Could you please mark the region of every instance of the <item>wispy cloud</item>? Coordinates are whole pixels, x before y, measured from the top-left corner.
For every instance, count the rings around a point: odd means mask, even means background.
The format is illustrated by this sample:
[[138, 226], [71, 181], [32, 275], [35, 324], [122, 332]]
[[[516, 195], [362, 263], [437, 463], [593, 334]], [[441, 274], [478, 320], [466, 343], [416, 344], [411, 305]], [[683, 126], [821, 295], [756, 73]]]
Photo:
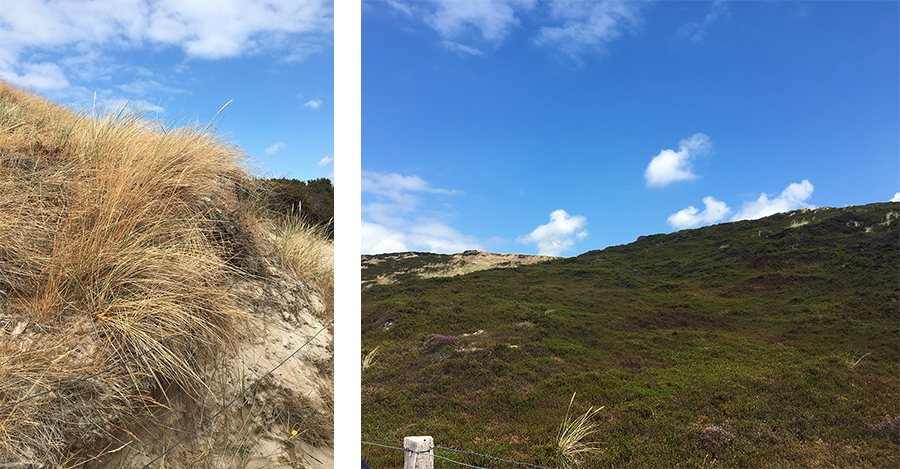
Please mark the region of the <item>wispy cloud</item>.
[[705, 208], [702, 212], [693, 206], [690, 206], [670, 216], [667, 221], [672, 226], [677, 229], [691, 228], [718, 222], [724, 219], [731, 211], [727, 204], [717, 200], [714, 197], [708, 196], [703, 199]]
[[286, 146], [285, 142], [280, 141], [275, 144], [267, 148], [266, 148], [265, 152], [268, 154], [273, 154], [278, 151], [282, 148], [286, 147]]
[[731, 219], [735, 221], [742, 220], [756, 219], [779, 213], [795, 210], [806, 207], [810, 208], [814, 207], [806, 203], [813, 193], [814, 187], [808, 180], [804, 179], [801, 183], [792, 183], [779, 195], [771, 200], [765, 193], [761, 194], [757, 200], [750, 202], [745, 202], [740, 211]]
[[393, 9], [409, 17], [418, 19], [426, 24], [440, 35], [439, 45], [450, 50], [473, 56], [483, 55], [485, 47], [497, 49], [517, 29], [524, 28], [522, 19], [534, 20], [546, 25], [532, 31], [526, 31], [535, 44], [559, 53], [577, 66], [583, 65], [583, 55], [595, 53], [605, 53], [605, 46], [620, 37], [624, 32], [637, 31], [642, 22], [641, 10], [646, 2], [630, 1], [626, 2], [605, 0], [598, 2], [572, 1], [557, 1], [540, 4], [535, 0], [509, 0], [475, 1], [441, 0], [406, 2], [392, 0], [386, 3]]
[[455, 42], [449, 40], [445, 40], [441, 42], [444, 47], [450, 50], [459, 52], [475, 56], [482, 55], [482, 52], [478, 49]]
[[308, 107], [312, 109], [316, 109], [320, 107], [323, 101], [316, 99], [308, 101], [304, 105], [304, 107]]
[[433, 212], [426, 216], [420, 214], [418, 209], [424, 198], [436, 195], [452, 196], [461, 195], [460, 191], [433, 187], [430, 183], [415, 175], [407, 176], [396, 173], [384, 173], [369, 171], [362, 171], [362, 183], [361, 188], [364, 199], [374, 197], [375, 201], [363, 203], [361, 209], [363, 217], [361, 246], [362, 252], [368, 254], [414, 250], [441, 253], [452, 253], [472, 249], [481, 249], [481, 244], [476, 237], [464, 234], [450, 226], [446, 221], [438, 219]]
[[479, 1], [437, 0], [432, 3], [436, 6], [434, 11], [425, 14], [424, 21], [441, 34], [446, 39], [465, 37], [473, 33], [480, 35], [482, 39], [497, 44], [504, 40], [512, 28], [520, 24], [519, 20], [516, 16], [516, 10], [528, 10], [535, 5], [536, 1], [507, 0]]
[[554, 47], [578, 66], [584, 65], [582, 56], [587, 53], [605, 53], [607, 44], [617, 39], [626, 31], [635, 31], [642, 21], [641, 10], [644, 2], [630, 2], [608, 1], [595, 2], [573, 1], [560, 1], [551, 3], [550, 18], [563, 23], [558, 26], [546, 26], [541, 28], [534, 40], [537, 45]]
[[127, 84], [119, 85], [118, 88], [122, 91], [133, 94], [145, 94], [149, 92], [163, 92], [169, 94], [184, 93], [188, 93], [189, 91], [185, 89], [172, 87], [162, 84], [155, 80], [146, 78], [142, 78]]
[[416, 175], [406, 176], [396, 173], [384, 173], [369, 171], [361, 171], [361, 191], [368, 192], [387, 197], [394, 201], [401, 201], [408, 198], [405, 196], [413, 192], [421, 192], [442, 194], [449, 195], [457, 195], [461, 193], [456, 190], [450, 190], [432, 187], [428, 182]]
[[688, 38], [693, 42], [702, 42], [707, 33], [707, 29], [718, 19], [724, 16], [728, 16], [729, 12], [726, 4], [722, 1], [716, 1], [711, 6], [709, 11], [701, 22], [692, 21], [684, 24], [678, 29], [677, 34]]
[[395, 0], [386, 0], [387, 4], [396, 10], [401, 12], [408, 16], [413, 16], [413, 10], [411, 6], [399, 1]]
[[557, 256], [573, 247], [576, 240], [584, 239], [588, 235], [588, 231], [584, 229], [587, 224], [586, 217], [579, 215], [570, 216], [565, 210], [560, 209], [550, 213], [550, 223], [539, 226], [529, 234], [518, 237], [516, 241], [522, 244], [537, 244], [538, 254], [544, 255]]
[[156, 104], [148, 102], [144, 100], [136, 99], [114, 98], [110, 98], [103, 103], [101, 112], [116, 112], [123, 109], [136, 113], [147, 112], [160, 112], [164, 111], [164, 108]]
[[709, 153], [712, 147], [709, 137], [701, 133], [697, 133], [691, 137], [680, 141], [678, 151], [669, 149], [663, 150], [651, 160], [643, 175], [649, 187], [663, 187], [673, 182], [694, 179], [698, 177], [693, 171], [691, 164], [691, 160], [699, 156], [703, 156]]
[[334, 161], [334, 157], [332, 156], [325, 156], [317, 163], [317, 167], [322, 167], [326, 166]]

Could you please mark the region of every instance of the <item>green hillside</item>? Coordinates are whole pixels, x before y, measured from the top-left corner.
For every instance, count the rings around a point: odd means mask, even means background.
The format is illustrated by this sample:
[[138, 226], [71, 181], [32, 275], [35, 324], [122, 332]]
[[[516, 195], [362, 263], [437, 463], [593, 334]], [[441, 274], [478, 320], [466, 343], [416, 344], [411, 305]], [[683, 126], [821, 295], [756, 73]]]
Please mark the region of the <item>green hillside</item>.
[[[362, 291], [362, 353], [374, 361], [362, 373], [362, 429], [365, 436], [392, 440], [430, 434], [438, 445], [549, 467], [563, 466], [554, 438], [575, 392], [573, 413], [583, 413], [590, 407], [606, 406], [593, 419], [599, 431], [587, 439], [598, 449], [581, 459], [582, 467], [896, 467], [900, 464], [900, 301], [900, 230], [900, 204], [884, 203], [855, 207], [803, 210], [752, 220], [638, 238], [637, 242], [533, 265], [483, 271], [451, 278], [402, 277], [394, 284], [369, 286]], [[403, 452], [363, 444], [363, 455], [373, 468], [397, 467]], [[477, 456], [449, 453], [455, 460], [480, 467], [516, 467]], [[411, 270], [400, 262], [392, 262], [396, 270]]]

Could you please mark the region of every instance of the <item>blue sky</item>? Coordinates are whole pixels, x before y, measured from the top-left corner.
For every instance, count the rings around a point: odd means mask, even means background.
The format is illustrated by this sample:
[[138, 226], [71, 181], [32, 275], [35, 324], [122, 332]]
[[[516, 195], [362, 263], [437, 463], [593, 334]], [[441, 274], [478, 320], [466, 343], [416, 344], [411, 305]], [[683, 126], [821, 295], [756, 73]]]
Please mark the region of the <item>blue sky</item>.
[[[325, 0], [60, 0], [10, 0], [0, 10], [0, 77], [14, 84], [27, 87], [55, 101], [76, 107], [91, 106], [96, 92], [98, 103], [116, 109], [128, 103], [149, 112], [148, 118], [159, 117], [176, 124], [209, 123], [215, 118], [219, 134], [242, 147], [251, 159], [251, 170], [259, 176], [311, 179], [334, 176], [334, 72], [333, 3]], [[227, 108], [217, 118], [215, 113], [231, 100]]]
[[364, 1], [362, 11], [362, 252], [369, 253], [415, 250], [450, 253], [468, 249], [567, 256], [633, 241], [639, 236], [762, 216], [805, 207], [860, 205], [900, 197], [900, 2], [543, 2], [527, 1], [457, 2]]

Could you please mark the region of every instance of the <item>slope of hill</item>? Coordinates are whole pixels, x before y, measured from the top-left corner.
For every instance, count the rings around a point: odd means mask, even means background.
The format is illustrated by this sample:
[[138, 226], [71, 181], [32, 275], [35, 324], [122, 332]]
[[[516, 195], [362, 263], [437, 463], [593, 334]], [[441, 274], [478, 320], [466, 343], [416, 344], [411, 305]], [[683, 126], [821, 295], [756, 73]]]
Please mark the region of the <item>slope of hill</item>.
[[417, 252], [376, 255], [363, 255], [361, 280], [363, 286], [367, 288], [373, 284], [385, 284], [394, 283], [401, 279], [413, 277], [422, 278], [450, 277], [495, 268], [510, 268], [548, 261], [555, 258], [550, 256], [514, 254], [497, 254], [473, 250], [451, 255]]
[[[256, 193], [255, 180], [242, 169], [242, 152], [215, 136], [212, 128], [176, 128], [123, 111], [90, 110], [79, 114], [0, 80], [0, 466], [23, 468], [96, 467], [107, 468], [141, 467], [159, 457], [156, 467], [332, 467], [333, 365], [332, 329], [325, 327], [333, 317], [331, 270], [334, 248], [314, 230], [304, 231], [296, 219], [264, 211], [265, 202], [241, 198]], [[318, 331], [319, 335], [289, 363], [265, 375]], [[327, 274], [300, 288], [302, 280], [321, 273]]]
[[[415, 435], [432, 435], [438, 445], [549, 467], [563, 465], [554, 438], [575, 392], [573, 413], [604, 405], [595, 417], [594, 452], [580, 454], [582, 467], [892, 467], [900, 464], [900, 380], [898, 345], [900, 338], [900, 204], [884, 203], [854, 207], [801, 210], [760, 219], [643, 237], [633, 243], [519, 268], [487, 270], [450, 278], [397, 277], [396, 283], [366, 286], [362, 293], [362, 352], [369, 360], [362, 374], [363, 435], [396, 440]], [[402, 456], [393, 450], [363, 445], [363, 454], [374, 468], [394, 467]], [[475, 455], [453, 454], [455, 460], [480, 467], [497, 462]], [[409, 271], [400, 254], [394, 268]]]

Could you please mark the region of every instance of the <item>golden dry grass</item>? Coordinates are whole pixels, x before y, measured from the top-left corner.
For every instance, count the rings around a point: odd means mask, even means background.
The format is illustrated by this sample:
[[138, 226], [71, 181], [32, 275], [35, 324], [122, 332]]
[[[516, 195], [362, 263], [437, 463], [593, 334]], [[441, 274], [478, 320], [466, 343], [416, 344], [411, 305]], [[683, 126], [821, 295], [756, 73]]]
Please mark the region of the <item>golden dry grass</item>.
[[[242, 151], [218, 138], [211, 127], [172, 127], [123, 110], [74, 112], [0, 80], [0, 409], [0, 461], [43, 461], [55, 466], [81, 461], [111, 432], [127, 429], [129, 418], [158, 406], [165, 397], [150, 390], [178, 389], [196, 397], [209, 390], [197, 372], [216, 354], [235, 343], [238, 325], [250, 318], [238, 305], [230, 287], [233, 278], [252, 276], [240, 259], [256, 252], [257, 220], [238, 213], [237, 187], [247, 179]], [[287, 246], [282, 249], [294, 270], [312, 273], [334, 258], [327, 257], [306, 265], [299, 260], [313, 248]], [[135, 360], [98, 377], [13, 406], [19, 400], [70, 382], [129, 358]]]
[[332, 272], [327, 272], [332, 268], [334, 261], [334, 250], [333, 241], [328, 239], [325, 227], [308, 223], [302, 216], [295, 214], [273, 217], [274, 221], [268, 223], [267, 236], [274, 245], [274, 251], [282, 266], [290, 271], [300, 278], [307, 279], [317, 277], [309, 283], [312, 287], [326, 302], [326, 308], [333, 316], [333, 294], [334, 276]]
[[591, 407], [583, 414], [572, 418], [571, 412], [575, 397], [575, 393], [573, 393], [563, 422], [559, 428], [556, 441], [557, 445], [557, 458], [564, 468], [578, 467], [585, 456], [591, 453], [595, 453], [601, 451], [596, 444], [584, 441], [590, 436], [598, 432], [598, 425], [592, 421], [593, 417], [605, 407], [602, 406], [598, 408]]
[[362, 370], [365, 370], [374, 364], [379, 346], [377, 346], [365, 355], [362, 361]]

